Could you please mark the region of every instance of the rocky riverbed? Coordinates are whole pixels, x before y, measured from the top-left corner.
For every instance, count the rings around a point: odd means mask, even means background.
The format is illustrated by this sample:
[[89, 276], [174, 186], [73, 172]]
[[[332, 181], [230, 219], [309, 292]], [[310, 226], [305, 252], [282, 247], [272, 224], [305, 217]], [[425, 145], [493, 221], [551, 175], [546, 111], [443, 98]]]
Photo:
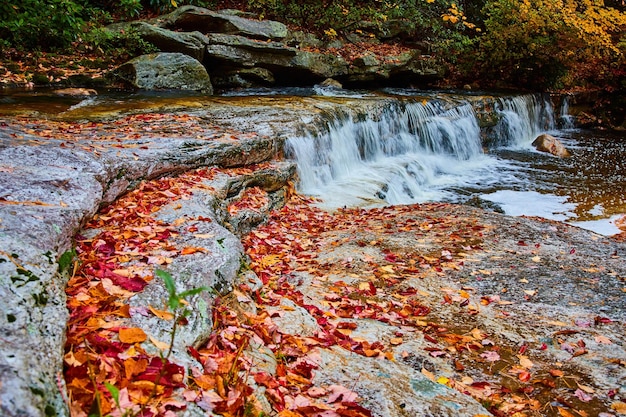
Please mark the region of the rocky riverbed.
[[[203, 285], [218, 291], [191, 298], [189, 326], [181, 326], [170, 360], [195, 377], [170, 393], [170, 409], [188, 415], [223, 412], [230, 391], [232, 404], [239, 404], [234, 389], [222, 391], [195, 372], [210, 369], [208, 358], [188, 352], [189, 343], [200, 350], [216, 334], [235, 345], [236, 363], [244, 363], [238, 394], [253, 401], [255, 411], [285, 415], [374, 415], [378, 416], [515, 414], [536, 415], [606, 415], [624, 413], [626, 369], [624, 345], [626, 245], [578, 228], [539, 219], [508, 217], [464, 206], [433, 204], [370, 209], [347, 209], [328, 214], [315, 208], [315, 202], [296, 198], [280, 212], [269, 213], [289, 200], [295, 167], [281, 160], [282, 141], [287, 133], [323, 118], [325, 106], [346, 104], [343, 98], [321, 104], [306, 97], [286, 103], [266, 97], [247, 107], [215, 98], [210, 105], [179, 103], [153, 113], [145, 108], [119, 114], [103, 113], [89, 120], [71, 111], [53, 120], [3, 116], [0, 129], [0, 294], [5, 304], [0, 320], [0, 386], [2, 415], [12, 416], [68, 415], [68, 403], [79, 416], [81, 409], [66, 396], [66, 382], [76, 394], [71, 367], [88, 366], [76, 354], [78, 345], [65, 346], [68, 309], [94, 296], [77, 288], [75, 271], [59, 267], [58, 258], [78, 242], [86, 243], [115, 226], [123, 234], [101, 248], [99, 256], [120, 257], [118, 245], [134, 245], [144, 229], [107, 218], [106, 211], [122, 205], [121, 196], [142, 202], [141, 191], [155, 204], [143, 217], [154, 217], [171, 238], [158, 233], [147, 240], [168, 240], [164, 253], [120, 259], [114, 278], [133, 267], [147, 284], [155, 268], [164, 268], [174, 277], [195, 277], [177, 282], [179, 292]], [[108, 338], [124, 348], [156, 355], [169, 330], [145, 309], [163, 309], [168, 290], [160, 280], [149, 281], [144, 294], [125, 294], [114, 284], [92, 275], [84, 280], [85, 288], [102, 288], [130, 306], [114, 326], [106, 316], [94, 331], [106, 330]], [[227, 309], [215, 307], [231, 325], [211, 331], [217, 320], [206, 309], [217, 299], [228, 299]], [[120, 341], [119, 328], [141, 328], [147, 337]], [[102, 382], [117, 382], [103, 367]], [[241, 318], [247, 316], [255, 326], [254, 336]], [[64, 290], [68, 281], [72, 284], [69, 300]], [[252, 344], [238, 346], [244, 334]], [[200, 381], [208, 385], [190, 395]], [[143, 389], [126, 385], [126, 393]], [[376, 99], [366, 106], [381, 105]]]

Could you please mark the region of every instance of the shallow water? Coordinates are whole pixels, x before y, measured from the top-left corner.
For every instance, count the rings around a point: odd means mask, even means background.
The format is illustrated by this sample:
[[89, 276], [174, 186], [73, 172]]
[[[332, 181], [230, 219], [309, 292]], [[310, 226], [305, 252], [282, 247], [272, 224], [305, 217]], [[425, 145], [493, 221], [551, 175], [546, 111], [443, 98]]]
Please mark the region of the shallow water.
[[[40, 118], [83, 119], [109, 117], [134, 112], [190, 112], [199, 115], [216, 105], [241, 107], [251, 105], [279, 109], [287, 104], [313, 106], [317, 103], [334, 103], [339, 109], [343, 99], [375, 99], [379, 97], [415, 97], [415, 103], [400, 106], [386, 114], [349, 122], [340, 118], [329, 122], [328, 133], [320, 134], [318, 130], [307, 137], [293, 137], [289, 139], [303, 148], [287, 153], [299, 163], [300, 191], [323, 198], [329, 207], [356, 205], [365, 206], [435, 201], [466, 202], [500, 210], [511, 215], [539, 216], [567, 222], [608, 235], [620, 232], [615, 223], [626, 211], [626, 133], [556, 128], [555, 119], [568, 117], [542, 103], [516, 98], [501, 103], [503, 140], [483, 150], [477, 123], [468, 105], [449, 106], [450, 102], [462, 101], [463, 93], [428, 92], [407, 90], [388, 90], [376, 92], [308, 88], [276, 91], [270, 90], [233, 92], [227, 96], [210, 97], [199, 94], [102, 92], [99, 96], [86, 98], [60, 97], [47, 90], [8, 92], [0, 92], [0, 116], [28, 115]], [[535, 151], [530, 143], [538, 133], [547, 132], [561, 140], [572, 153], [572, 158], [561, 159]], [[443, 100], [446, 105], [438, 105], [436, 100]]]

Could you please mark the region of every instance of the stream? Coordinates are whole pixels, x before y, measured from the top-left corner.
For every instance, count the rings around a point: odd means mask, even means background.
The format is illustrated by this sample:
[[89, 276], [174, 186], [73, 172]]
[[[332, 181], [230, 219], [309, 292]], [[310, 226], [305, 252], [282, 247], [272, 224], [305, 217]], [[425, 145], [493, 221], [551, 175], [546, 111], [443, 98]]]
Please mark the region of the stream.
[[[394, 205], [438, 201], [466, 203], [513, 215], [539, 216], [569, 223], [607, 235], [620, 233], [616, 223], [626, 212], [626, 135], [621, 132], [576, 129], [572, 126], [566, 100], [561, 108], [554, 109], [549, 99], [536, 95], [510, 96], [491, 96], [498, 118], [497, 125], [481, 130], [479, 117], [472, 103], [482, 98], [477, 93], [435, 92], [390, 89], [374, 92], [356, 92], [318, 88], [310, 89], [266, 90], [247, 91], [218, 97], [168, 93], [130, 93], [106, 92], [90, 98], [60, 97], [43, 92], [0, 93], [0, 118], [22, 116], [68, 120], [86, 120], [136, 112], [183, 112], [201, 116], [216, 124], [229, 123], [235, 127], [260, 130], [264, 134], [271, 133], [266, 124], [279, 118], [282, 124], [298, 121], [305, 129], [290, 129], [286, 143], [286, 157], [297, 162], [300, 192], [321, 198], [325, 207]], [[540, 133], [548, 133], [559, 139], [573, 153], [571, 158], [561, 159], [536, 151], [531, 143]], [[378, 111], [355, 116], [346, 112], [344, 99], [352, 102], [362, 100], [385, 100], [391, 103]], [[325, 105], [323, 123], [311, 123], [306, 111]], [[251, 107], [247, 116], [231, 116], [225, 109]], [[281, 114], [283, 107], [295, 114], [283, 121]]]

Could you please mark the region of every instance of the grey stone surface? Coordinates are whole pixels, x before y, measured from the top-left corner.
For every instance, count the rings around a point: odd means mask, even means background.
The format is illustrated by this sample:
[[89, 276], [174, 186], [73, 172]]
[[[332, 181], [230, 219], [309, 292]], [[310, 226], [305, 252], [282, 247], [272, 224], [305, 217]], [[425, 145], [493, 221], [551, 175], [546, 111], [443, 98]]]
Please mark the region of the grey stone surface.
[[474, 399], [444, 385], [433, 382], [416, 370], [384, 359], [364, 357], [339, 347], [328, 349], [318, 349], [311, 354], [312, 360], [317, 362], [319, 366], [314, 373], [314, 383], [319, 386], [341, 385], [357, 393], [362, 400], [361, 405], [372, 412], [375, 417], [392, 417], [421, 416], [425, 417], [491, 415]]
[[176, 52], [183, 53], [192, 57], [201, 62], [203, 61], [205, 50], [205, 45], [200, 32], [178, 32], [159, 27], [145, 22], [136, 22], [128, 25], [129, 29], [136, 31], [139, 36], [144, 40], [150, 43], [163, 52]]
[[268, 40], [266, 39], [279, 40], [284, 38], [288, 35], [287, 27], [283, 24], [279, 22], [268, 20], [261, 20], [249, 18], [245, 18], [229, 13], [225, 13], [215, 12], [204, 8], [188, 5], [179, 8], [162, 19], [163, 25], [167, 27], [189, 31], [199, 31], [203, 33], [216, 33], [235, 34], [257, 39]]
[[[209, 141], [192, 138], [164, 138], [138, 139], [133, 146], [119, 148], [104, 140], [77, 143], [25, 134], [8, 126], [0, 130], [0, 298], [4, 300], [0, 322], [0, 415], [10, 417], [68, 415], [63, 397], [64, 393], [62, 373], [65, 326], [67, 321], [65, 289], [66, 277], [58, 273], [57, 258], [72, 246], [72, 238], [83, 222], [94, 214], [100, 205], [111, 202], [143, 180], [181, 172], [202, 166], [238, 166], [258, 163], [273, 158], [277, 149], [275, 139], [261, 136], [248, 139], [224, 141]], [[180, 280], [180, 290], [204, 286], [227, 292], [240, 266], [242, 247], [237, 237], [216, 222], [206, 223], [207, 234], [214, 234], [216, 238], [178, 242], [184, 245], [205, 246], [207, 251], [178, 259], [171, 267], [171, 274]], [[158, 214], [164, 218], [199, 215], [224, 220], [223, 206], [215, 198], [225, 198], [231, 189], [239, 189], [253, 183], [276, 190], [279, 179], [286, 179], [285, 172], [294, 172], [293, 167], [273, 176], [263, 171], [256, 180], [253, 173], [242, 179], [226, 178], [215, 184], [219, 190], [214, 195], [200, 194], [179, 210], [168, 207]], [[195, 312], [189, 327], [181, 329], [174, 351], [175, 357], [188, 364], [184, 346], [200, 343], [210, 330], [211, 323], [208, 311], [215, 293], [207, 292], [192, 299]], [[139, 305], [161, 305], [164, 293], [163, 284], [156, 280], [135, 302]], [[164, 340], [172, 326], [143, 321], [137, 316], [138, 325], [152, 327], [157, 339]]]
[[198, 60], [179, 52], [168, 53], [163, 52], [154, 54], [143, 55], [125, 63], [116, 69], [115, 76], [135, 88], [150, 90], [159, 90], [163, 89], [201, 91], [211, 95], [213, 90], [210, 78], [205, 68]]

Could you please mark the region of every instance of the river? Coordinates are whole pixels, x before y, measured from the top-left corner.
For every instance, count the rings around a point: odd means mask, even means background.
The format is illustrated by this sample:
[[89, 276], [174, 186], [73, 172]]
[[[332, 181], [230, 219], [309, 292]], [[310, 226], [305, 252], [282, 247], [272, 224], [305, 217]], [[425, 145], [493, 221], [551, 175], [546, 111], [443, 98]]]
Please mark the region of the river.
[[[624, 133], [573, 128], [566, 104], [555, 110], [548, 98], [536, 95], [492, 96], [498, 119], [496, 126], [480, 130], [480, 117], [471, 103], [483, 97], [478, 93], [432, 92], [405, 90], [386, 90], [375, 92], [353, 92], [323, 89], [292, 89], [288, 90], [250, 91], [218, 97], [155, 93], [132, 94], [115, 92], [105, 92], [91, 98], [58, 97], [45, 92], [0, 93], [0, 118], [27, 114], [31, 117], [83, 120], [108, 114], [123, 114], [127, 112], [190, 112], [211, 119], [206, 110], [217, 102], [222, 106], [274, 106], [273, 111], [246, 118], [248, 124], [263, 129], [259, 120], [278, 117], [281, 107], [306, 97], [310, 106], [320, 103], [336, 102], [336, 112], [326, 112], [326, 122], [307, 128], [304, 116], [299, 120], [305, 127], [302, 134], [290, 134], [286, 143], [286, 156], [298, 163], [299, 191], [322, 198], [326, 207], [387, 205], [441, 201], [473, 204], [512, 215], [538, 216], [570, 223], [607, 235], [621, 232], [615, 224], [626, 212], [626, 137]], [[338, 99], [345, 96], [353, 100], [362, 98], [392, 100], [393, 104], [376, 113], [347, 116]], [[562, 141], [572, 154], [571, 158], [561, 159], [536, 151], [530, 143], [541, 133], [549, 133]], [[230, 118], [222, 115], [222, 122]]]

